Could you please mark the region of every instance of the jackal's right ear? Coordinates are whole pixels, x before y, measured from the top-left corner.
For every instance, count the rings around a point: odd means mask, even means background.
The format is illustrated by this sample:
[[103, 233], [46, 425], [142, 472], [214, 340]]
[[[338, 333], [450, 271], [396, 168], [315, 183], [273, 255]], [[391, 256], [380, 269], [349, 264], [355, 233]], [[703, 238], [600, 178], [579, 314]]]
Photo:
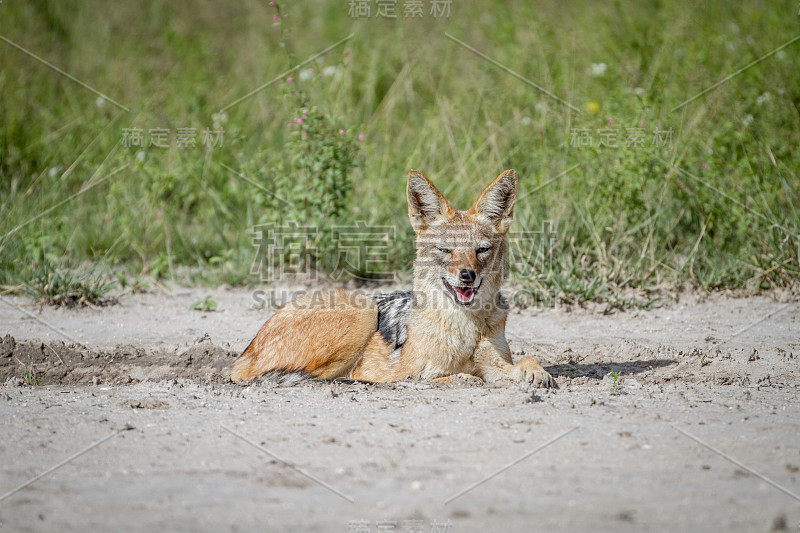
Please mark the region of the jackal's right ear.
[[409, 218], [416, 233], [424, 230], [437, 220], [451, 215], [454, 211], [442, 194], [427, 178], [417, 171], [411, 170], [408, 175], [407, 192]]

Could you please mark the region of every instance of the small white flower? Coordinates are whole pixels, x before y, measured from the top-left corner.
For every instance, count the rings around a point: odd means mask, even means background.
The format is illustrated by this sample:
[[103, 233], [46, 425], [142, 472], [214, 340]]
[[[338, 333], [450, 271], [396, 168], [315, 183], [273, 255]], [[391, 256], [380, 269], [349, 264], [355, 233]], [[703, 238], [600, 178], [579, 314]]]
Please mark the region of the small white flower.
[[213, 128], [216, 130], [220, 130], [224, 124], [228, 122], [228, 115], [224, 112], [220, 112], [212, 114], [212, 118]]
[[299, 74], [298, 76], [301, 81], [306, 81], [312, 78], [313, 78], [313, 73], [308, 71], [309, 70], [302, 70]]
[[95, 100], [95, 104], [97, 108], [101, 108], [105, 105], [106, 99], [102, 96], [100, 96]]
[[589, 74], [594, 77], [599, 77], [604, 75], [607, 68], [607, 65], [604, 63], [593, 63], [589, 70]]
[[763, 92], [756, 100], [756, 104], [760, 106], [767, 102], [771, 99], [771, 94], [768, 92]]
[[644, 89], [640, 87], [637, 87], [633, 89], [634, 94], [638, 96], [642, 96], [645, 92], [645, 90]]
[[532, 122], [531, 118], [526, 116], [521, 118], [521, 124], [525, 126], [527, 126], [531, 124]]
[[787, 55], [785, 51], [784, 50], [780, 50], [775, 54], [777, 59], [782, 61], [786, 59]]
[[135, 159], [139, 162], [140, 162], [144, 161], [146, 154], [144, 151], [138, 151], [135, 156]]
[[752, 122], [753, 121], [753, 117], [751, 114], [747, 114], [743, 119], [742, 122], [745, 127], [749, 126]]
[[332, 76], [336, 74], [338, 70], [339, 69], [335, 66], [328, 66], [323, 69], [323, 75], [326, 77]]
[[541, 101], [534, 105], [535, 110], [539, 113], [542, 114], [546, 112], [548, 108], [547, 103], [548, 102], [542, 101]]
[[57, 166], [50, 168], [48, 172], [48, 177], [53, 178], [57, 177], [62, 173], [64, 169], [63, 165], [57, 165]]

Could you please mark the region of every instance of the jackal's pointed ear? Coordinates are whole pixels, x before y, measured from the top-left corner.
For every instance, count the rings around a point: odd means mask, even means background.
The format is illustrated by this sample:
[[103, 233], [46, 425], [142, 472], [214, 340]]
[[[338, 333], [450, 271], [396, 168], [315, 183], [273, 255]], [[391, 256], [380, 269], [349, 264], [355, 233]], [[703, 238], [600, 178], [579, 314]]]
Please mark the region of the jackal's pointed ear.
[[424, 230], [437, 220], [451, 215], [453, 210], [442, 194], [427, 178], [417, 171], [411, 170], [408, 175], [407, 184], [407, 193], [409, 217], [413, 228], [417, 232]]
[[517, 181], [517, 176], [514, 170], [507, 170], [498, 176], [482, 193], [471, 208], [469, 212], [484, 216], [492, 222], [500, 233], [504, 234], [508, 231], [513, 219], [513, 210], [516, 197]]

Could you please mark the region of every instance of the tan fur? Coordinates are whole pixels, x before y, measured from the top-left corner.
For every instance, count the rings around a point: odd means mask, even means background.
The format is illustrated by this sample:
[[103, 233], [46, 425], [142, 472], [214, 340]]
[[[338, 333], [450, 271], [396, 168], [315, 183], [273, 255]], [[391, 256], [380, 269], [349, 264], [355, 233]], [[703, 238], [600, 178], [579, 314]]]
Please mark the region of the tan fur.
[[403, 364], [392, 363], [389, 358], [392, 349], [385, 342], [380, 333], [376, 331], [372, 336], [370, 341], [356, 365], [347, 377], [358, 380], [373, 382], [381, 382], [396, 381], [402, 379], [408, 375], [413, 375], [413, 371], [409, 369]]
[[[509, 170], [498, 176], [467, 211], [456, 211], [426, 177], [414, 170], [409, 173], [407, 187], [409, 217], [417, 236], [417, 257], [414, 270], [414, 301], [407, 321], [407, 340], [398, 353], [394, 353], [377, 328], [378, 310], [371, 298], [342, 291], [315, 293], [299, 298], [279, 311], [264, 324], [253, 341], [232, 366], [231, 377], [236, 381], [254, 378], [271, 371], [302, 371], [320, 378], [344, 377], [373, 382], [396, 381], [410, 375], [431, 379], [462, 373], [475, 375], [487, 381], [508, 378], [532, 382], [544, 386], [553, 385], [552, 378], [533, 357], [524, 357], [514, 366], [504, 334], [507, 311], [497, 300], [504, 275], [506, 250], [505, 235], [512, 221], [517, 181], [515, 171]], [[465, 306], [458, 303], [454, 288], [476, 290]], [[473, 284], [459, 280], [459, 273], [466, 269], [475, 273]]]
[[249, 346], [233, 364], [231, 370], [231, 378], [235, 381], [252, 379], [272, 370], [308, 372], [319, 378], [329, 379], [346, 375], [354, 365], [353, 355], [362, 352], [377, 327], [377, 310], [374, 302], [364, 294], [348, 293], [340, 289], [332, 292], [318, 292], [302, 296], [289, 303], [265, 323]]

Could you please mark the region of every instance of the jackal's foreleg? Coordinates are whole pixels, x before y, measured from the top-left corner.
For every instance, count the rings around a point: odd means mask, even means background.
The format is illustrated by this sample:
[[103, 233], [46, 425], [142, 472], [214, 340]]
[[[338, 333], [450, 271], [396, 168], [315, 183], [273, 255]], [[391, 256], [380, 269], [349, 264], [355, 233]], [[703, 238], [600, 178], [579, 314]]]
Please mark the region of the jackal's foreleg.
[[492, 337], [481, 339], [474, 354], [475, 367], [474, 374], [489, 382], [501, 379], [512, 379], [531, 383], [537, 387], [553, 387], [555, 383], [552, 377], [539, 363], [535, 358], [528, 356], [523, 357], [517, 364], [513, 364], [511, 353], [503, 332]]

